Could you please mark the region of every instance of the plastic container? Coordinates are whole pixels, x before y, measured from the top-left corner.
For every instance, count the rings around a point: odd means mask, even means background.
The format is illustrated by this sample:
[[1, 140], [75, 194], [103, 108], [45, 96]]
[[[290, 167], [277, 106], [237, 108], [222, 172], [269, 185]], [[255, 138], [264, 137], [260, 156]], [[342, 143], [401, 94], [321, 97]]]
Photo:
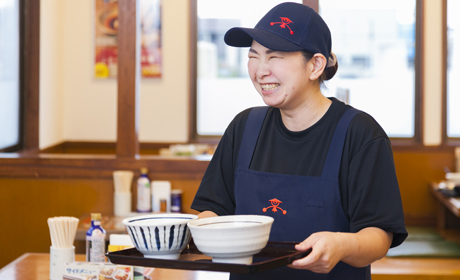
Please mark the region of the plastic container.
[[146, 213], [151, 212], [152, 210], [151, 199], [151, 183], [149, 178], [147, 174], [148, 174], [148, 169], [146, 168], [141, 168], [140, 173], [141, 171], [141, 174], [137, 181], [137, 212]]
[[171, 212], [171, 183], [168, 181], [153, 181], [151, 182], [152, 192], [152, 208], [153, 212], [159, 213], [160, 212], [164, 212], [168, 213]]
[[101, 223], [101, 213], [91, 213], [91, 225], [86, 234], [86, 262], [105, 262], [105, 253], [106, 249], [105, 243], [106, 231], [102, 228]]

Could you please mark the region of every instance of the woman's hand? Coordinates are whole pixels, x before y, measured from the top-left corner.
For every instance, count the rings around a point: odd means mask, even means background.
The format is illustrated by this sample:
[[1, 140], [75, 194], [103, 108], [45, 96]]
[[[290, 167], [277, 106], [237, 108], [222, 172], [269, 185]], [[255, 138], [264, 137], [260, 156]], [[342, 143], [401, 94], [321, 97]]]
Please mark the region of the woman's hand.
[[331, 271], [340, 260], [344, 258], [348, 247], [347, 240], [351, 238], [345, 233], [321, 232], [316, 232], [302, 242], [296, 245], [296, 250], [301, 251], [305, 251], [311, 248], [313, 250], [309, 255], [302, 259], [294, 261], [290, 267], [298, 269], [305, 269], [310, 270], [316, 273], [327, 273]]
[[209, 210], [205, 211], [204, 211], [198, 214], [198, 218], [216, 217], [218, 216], [217, 214], [211, 211], [207, 211]]
[[296, 245], [296, 250], [305, 251], [311, 248], [312, 252], [304, 258], [293, 262], [290, 267], [298, 269], [305, 269], [310, 270], [316, 273], [327, 273], [331, 271], [340, 260], [354, 267], [363, 267], [385, 256], [392, 242], [392, 234], [384, 231], [378, 228], [369, 227], [362, 230], [357, 233], [327, 232], [318, 232], [313, 234], [302, 242]]

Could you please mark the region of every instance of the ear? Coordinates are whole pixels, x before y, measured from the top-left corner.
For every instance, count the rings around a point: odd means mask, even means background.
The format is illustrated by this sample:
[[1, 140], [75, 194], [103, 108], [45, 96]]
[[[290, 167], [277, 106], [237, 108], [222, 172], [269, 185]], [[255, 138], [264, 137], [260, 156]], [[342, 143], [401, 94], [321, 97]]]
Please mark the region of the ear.
[[314, 54], [314, 55], [310, 61], [311, 65], [311, 71], [310, 78], [311, 80], [315, 80], [319, 78], [323, 72], [327, 64], [327, 61], [323, 54], [318, 53]]

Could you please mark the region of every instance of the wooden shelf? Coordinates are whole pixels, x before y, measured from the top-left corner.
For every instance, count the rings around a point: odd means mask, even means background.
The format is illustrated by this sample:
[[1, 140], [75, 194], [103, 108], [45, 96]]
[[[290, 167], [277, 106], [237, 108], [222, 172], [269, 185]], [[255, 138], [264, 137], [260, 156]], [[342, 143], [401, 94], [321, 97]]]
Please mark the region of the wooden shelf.
[[202, 159], [198, 157], [190, 157], [174, 156], [168, 157], [151, 155], [139, 156], [135, 158], [121, 158], [114, 155], [50, 154], [0, 154], [0, 177], [36, 178], [112, 178], [114, 170], [133, 170], [137, 176], [140, 168], [145, 167], [149, 169], [149, 175], [170, 180], [175, 179], [201, 179], [209, 163], [209, 159]]

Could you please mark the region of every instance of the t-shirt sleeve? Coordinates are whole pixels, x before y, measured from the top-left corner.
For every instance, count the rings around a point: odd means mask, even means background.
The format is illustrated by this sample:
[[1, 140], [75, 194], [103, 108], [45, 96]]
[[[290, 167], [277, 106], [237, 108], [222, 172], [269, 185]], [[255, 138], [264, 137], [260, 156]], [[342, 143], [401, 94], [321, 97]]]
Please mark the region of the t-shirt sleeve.
[[[348, 181], [348, 215], [350, 219], [350, 228], [351, 232], [357, 232], [362, 229], [368, 227], [377, 227], [389, 232], [393, 232], [393, 241], [391, 247], [397, 246], [403, 242], [407, 236], [407, 232], [405, 228], [404, 217], [398, 181], [396, 175], [392, 150], [390, 141], [386, 135], [377, 123], [374, 123], [377, 127], [371, 135], [366, 135], [357, 133], [358, 142], [364, 138], [370, 137], [357, 145], [359, 147], [351, 159], [349, 166]], [[382, 134], [379, 136], [379, 130]]]
[[231, 159], [231, 146], [227, 137], [224, 135], [221, 140], [205, 173], [193, 202], [191, 208], [200, 212], [208, 210], [220, 215], [229, 215], [235, 213], [235, 201], [233, 189], [233, 179], [230, 170], [232, 170], [231, 161], [229, 163], [228, 159]]
[[219, 143], [202, 180], [193, 202], [191, 208], [200, 212], [208, 210], [220, 215], [230, 215], [235, 213], [234, 178], [234, 170], [236, 167], [237, 154], [241, 143], [242, 132], [250, 110], [246, 110], [237, 115], [227, 128]]

